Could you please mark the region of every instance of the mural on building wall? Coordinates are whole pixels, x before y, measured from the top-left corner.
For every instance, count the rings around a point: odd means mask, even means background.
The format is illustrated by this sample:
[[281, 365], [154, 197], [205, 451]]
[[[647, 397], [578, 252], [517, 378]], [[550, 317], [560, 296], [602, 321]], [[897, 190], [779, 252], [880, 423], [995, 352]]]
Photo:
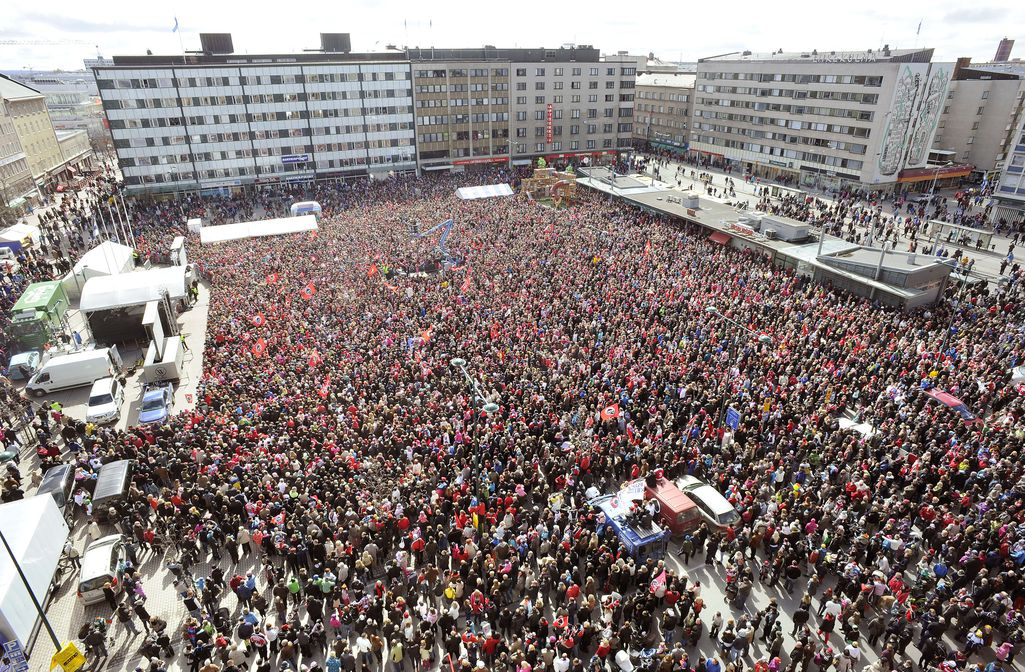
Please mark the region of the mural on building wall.
[[895, 175], [901, 167], [906, 144], [907, 130], [914, 112], [914, 103], [920, 83], [921, 75], [912, 72], [911, 67], [905, 66], [898, 80], [881, 147], [878, 164], [881, 174], [885, 176]]
[[935, 66], [931, 75], [922, 101], [918, 109], [915, 127], [911, 139], [911, 147], [907, 161], [907, 167], [913, 167], [925, 163], [931, 143], [945, 99], [950, 74], [946, 67], [940, 66]]

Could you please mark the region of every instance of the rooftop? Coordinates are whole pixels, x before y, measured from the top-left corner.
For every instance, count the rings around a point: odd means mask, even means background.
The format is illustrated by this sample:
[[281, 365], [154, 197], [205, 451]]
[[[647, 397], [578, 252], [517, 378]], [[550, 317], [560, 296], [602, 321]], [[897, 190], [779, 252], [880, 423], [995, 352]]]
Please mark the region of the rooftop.
[[42, 98], [42, 94], [34, 89], [16, 81], [0, 73], [0, 98], [7, 100], [12, 100]]
[[1011, 77], [1020, 79], [1025, 78], [1025, 61], [1011, 61], [1013, 62], [969, 64], [965, 69], [981, 73], [989, 73]]
[[461, 60], [476, 61], [550, 62], [599, 62], [600, 50], [589, 45], [578, 45], [553, 49], [541, 47], [537, 48], [499, 48], [489, 45], [477, 48], [407, 48], [405, 52], [409, 60], [414, 62], [425, 61], [457, 61]]
[[755, 53], [748, 51], [722, 54], [699, 59], [699, 63], [716, 62], [733, 62], [737, 61], [754, 62], [829, 63], [913, 62], [925, 63], [930, 62], [934, 51], [932, 48], [914, 49], [892, 49], [885, 47], [881, 49], [875, 49], [844, 51], [820, 51], [816, 49], [802, 52], [791, 52]]
[[696, 75], [692, 73], [649, 73], [636, 75], [636, 86], [662, 87], [675, 88], [694, 88], [696, 80]]
[[[113, 67], [181, 67], [200, 66], [296, 64], [371, 62], [405, 62], [405, 52], [392, 51], [388, 52], [360, 53], [314, 52], [287, 54], [215, 54], [193, 53], [182, 55], [151, 55], [113, 56]], [[98, 69], [112, 66], [97, 64]]]

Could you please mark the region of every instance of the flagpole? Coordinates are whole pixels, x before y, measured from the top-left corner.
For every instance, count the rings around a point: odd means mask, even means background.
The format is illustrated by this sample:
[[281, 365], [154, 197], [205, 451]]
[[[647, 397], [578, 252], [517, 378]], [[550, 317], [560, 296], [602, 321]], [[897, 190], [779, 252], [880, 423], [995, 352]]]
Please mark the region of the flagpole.
[[128, 231], [132, 244], [133, 249], [136, 248], [136, 242], [134, 236], [134, 232], [131, 225], [130, 216], [127, 210], [127, 208], [121, 192], [119, 192], [118, 196], [120, 200], [121, 208], [124, 211], [125, 219], [127, 223]]
[[178, 21], [176, 16], [175, 18], [175, 26], [173, 32], [176, 32], [178, 34], [181, 51], [184, 57], [185, 53], [183, 42], [182, 33]]

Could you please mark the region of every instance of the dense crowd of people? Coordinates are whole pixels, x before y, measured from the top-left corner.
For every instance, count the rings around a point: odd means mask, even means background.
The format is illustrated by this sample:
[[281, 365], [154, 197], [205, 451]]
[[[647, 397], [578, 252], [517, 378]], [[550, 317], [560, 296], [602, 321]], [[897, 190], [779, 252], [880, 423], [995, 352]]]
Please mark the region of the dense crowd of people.
[[[698, 229], [665, 221], [585, 191], [569, 210], [548, 209], [521, 198], [459, 201], [452, 192], [468, 178], [432, 177], [323, 188], [311, 194], [325, 209], [319, 232], [201, 247], [191, 236], [189, 252], [209, 282], [209, 315], [198, 404], [163, 424], [119, 431], [85, 425], [44, 410], [35, 420], [79, 469], [78, 516], [93, 538], [108, 531], [90, 504], [91, 475], [104, 463], [128, 458], [137, 462], [131, 493], [103, 516], [132, 540], [123, 591], [111, 589], [104, 607], [114, 627], [138, 634], [143, 669], [160, 671], [173, 661], [194, 671], [437, 669], [740, 672], [889, 670], [1009, 670], [1022, 639], [1025, 547], [1022, 399], [1008, 372], [1023, 362], [1020, 269], [998, 290], [968, 295], [911, 314], [888, 309], [777, 268], [761, 256], [710, 243]], [[659, 472], [670, 479], [693, 474], [728, 497], [741, 519], [727, 529], [706, 521], [671, 546], [671, 557], [636, 561], [587, 503], [589, 493], [618, 491], [626, 481]], [[280, 209], [298, 194], [281, 193], [259, 202], [232, 198], [133, 205], [144, 241], [184, 234], [184, 218], [215, 206], [224, 218]], [[152, 552], [174, 576], [182, 608], [173, 614], [149, 614], [140, 562]], [[439, 264], [436, 240], [409, 232], [451, 217], [457, 225], [447, 244], [456, 267]], [[980, 421], [968, 420], [925, 394], [939, 389], [957, 396]], [[721, 426], [719, 409], [728, 403], [743, 416], [736, 431]], [[704, 607], [711, 589], [730, 596], [726, 614]], [[84, 631], [92, 657], [107, 656], [104, 636]], [[840, 429], [845, 412], [872, 430]], [[19, 487], [24, 476], [14, 467], [5, 486]], [[755, 339], [722, 316], [769, 338]], [[469, 383], [452, 359], [464, 359]], [[756, 606], [753, 591], [773, 598]]]

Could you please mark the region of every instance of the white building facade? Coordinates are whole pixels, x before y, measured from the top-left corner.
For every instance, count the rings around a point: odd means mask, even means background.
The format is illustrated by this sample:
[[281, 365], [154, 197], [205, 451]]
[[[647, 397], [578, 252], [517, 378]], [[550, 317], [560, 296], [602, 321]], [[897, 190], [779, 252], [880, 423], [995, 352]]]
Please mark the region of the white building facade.
[[93, 68], [128, 191], [132, 192], [192, 191], [416, 170], [410, 65], [400, 55], [389, 62], [386, 55], [304, 54], [286, 57], [225, 54], [178, 57], [115, 57], [113, 66], [102, 65]]
[[891, 50], [887, 47], [880, 51], [753, 54], [749, 52], [703, 59], [698, 62], [690, 150], [732, 166], [741, 173], [783, 181], [806, 188], [835, 189], [850, 185], [871, 188], [895, 186], [901, 182], [902, 171], [925, 167], [953, 68], [952, 64], [931, 63], [933, 49]]

